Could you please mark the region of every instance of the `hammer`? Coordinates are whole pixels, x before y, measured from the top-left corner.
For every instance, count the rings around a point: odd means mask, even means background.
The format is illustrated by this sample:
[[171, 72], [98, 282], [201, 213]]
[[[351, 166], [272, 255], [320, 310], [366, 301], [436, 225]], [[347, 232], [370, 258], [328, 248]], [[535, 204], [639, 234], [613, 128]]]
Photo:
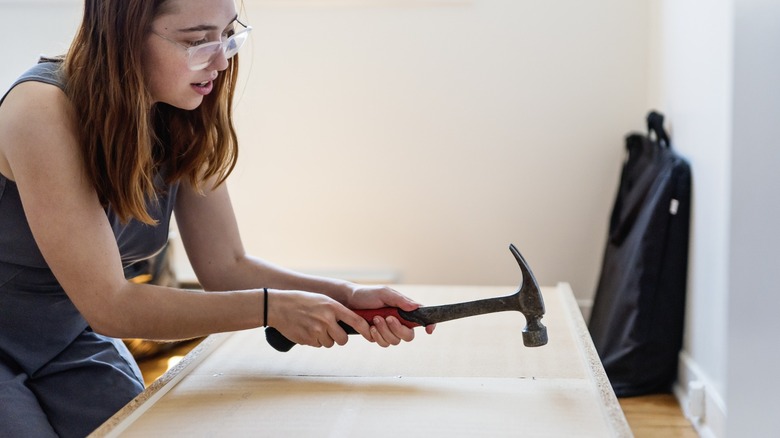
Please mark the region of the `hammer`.
[[[515, 246], [511, 243], [509, 248], [517, 261], [522, 273], [522, 281], [516, 293], [508, 296], [485, 299], [467, 302], [435, 306], [426, 306], [420, 307], [413, 311], [405, 311], [395, 307], [387, 307], [376, 309], [359, 309], [353, 311], [370, 323], [376, 315], [383, 317], [394, 316], [404, 325], [411, 328], [419, 326], [423, 326], [473, 316], [504, 311], [519, 311], [525, 316], [526, 325], [522, 333], [524, 345], [528, 347], [538, 347], [548, 343], [547, 329], [540, 321], [545, 312], [543, 300], [539, 286], [527, 263]], [[266, 332], [266, 338], [269, 344], [278, 351], [285, 352], [290, 350], [295, 344], [273, 327], [267, 327]], [[342, 322], [338, 324], [349, 334], [358, 334], [355, 329]]]

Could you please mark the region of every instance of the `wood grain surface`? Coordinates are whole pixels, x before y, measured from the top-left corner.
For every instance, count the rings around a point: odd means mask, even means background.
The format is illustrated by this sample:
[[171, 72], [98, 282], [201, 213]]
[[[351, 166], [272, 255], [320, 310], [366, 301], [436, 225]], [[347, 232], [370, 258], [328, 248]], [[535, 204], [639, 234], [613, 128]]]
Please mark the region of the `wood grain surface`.
[[[346, 346], [325, 349], [297, 346], [287, 353], [279, 353], [266, 344], [262, 329], [210, 336], [181, 362], [95, 432], [92, 436], [365, 436], [492, 436], [631, 436], [631, 431], [609, 385], [568, 284], [542, 289], [547, 312], [542, 322], [548, 327], [549, 343], [544, 347], [526, 348], [521, 341], [525, 318], [519, 312], [504, 312], [442, 323], [431, 336], [418, 329], [415, 341], [385, 350], [354, 336]], [[513, 287], [397, 286], [400, 291], [426, 304], [435, 305], [512, 294]]]

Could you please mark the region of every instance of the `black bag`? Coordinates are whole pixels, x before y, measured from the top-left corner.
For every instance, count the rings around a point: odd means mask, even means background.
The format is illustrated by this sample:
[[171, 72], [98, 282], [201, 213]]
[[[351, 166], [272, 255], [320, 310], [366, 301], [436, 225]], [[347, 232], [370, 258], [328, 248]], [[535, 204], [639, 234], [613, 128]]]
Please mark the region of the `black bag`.
[[609, 224], [609, 234], [589, 325], [591, 336], [613, 388], [617, 396], [631, 396], [669, 391], [677, 376], [678, 355], [682, 345], [686, 287], [689, 231], [691, 174], [689, 164], [674, 152], [663, 126], [663, 115], [652, 111], [647, 117], [648, 135], [632, 133], [626, 137], [627, 159], [623, 166], [619, 189]]

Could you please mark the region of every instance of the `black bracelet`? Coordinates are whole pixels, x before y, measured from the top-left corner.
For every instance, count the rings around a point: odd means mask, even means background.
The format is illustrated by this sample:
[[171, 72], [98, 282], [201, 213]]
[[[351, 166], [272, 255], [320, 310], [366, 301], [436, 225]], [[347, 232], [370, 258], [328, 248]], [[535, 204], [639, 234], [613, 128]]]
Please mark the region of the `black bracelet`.
[[267, 288], [263, 288], [264, 292], [264, 299], [263, 320], [263, 327], [267, 327], [268, 311], [268, 292]]

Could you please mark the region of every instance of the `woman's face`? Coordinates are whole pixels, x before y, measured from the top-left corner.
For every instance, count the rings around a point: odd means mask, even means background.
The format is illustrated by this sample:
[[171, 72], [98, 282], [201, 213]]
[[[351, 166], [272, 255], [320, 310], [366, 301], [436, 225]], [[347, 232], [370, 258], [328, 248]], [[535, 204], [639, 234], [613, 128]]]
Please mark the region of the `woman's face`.
[[204, 97], [212, 92], [213, 84], [219, 73], [228, 67], [228, 62], [220, 50], [204, 68], [194, 71], [189, 68], [187, 48], [211, 42], [224, 40], [237, 24], [235, 20], [237, 15], [234, 0], [168, 0], [164, 6], [165, 11], [154, 20], [145, 42], [143, 61], [143, 68], [154, 102], [163, 102], [182, 109], [191, 110], [197, 108], [202, 102]]

